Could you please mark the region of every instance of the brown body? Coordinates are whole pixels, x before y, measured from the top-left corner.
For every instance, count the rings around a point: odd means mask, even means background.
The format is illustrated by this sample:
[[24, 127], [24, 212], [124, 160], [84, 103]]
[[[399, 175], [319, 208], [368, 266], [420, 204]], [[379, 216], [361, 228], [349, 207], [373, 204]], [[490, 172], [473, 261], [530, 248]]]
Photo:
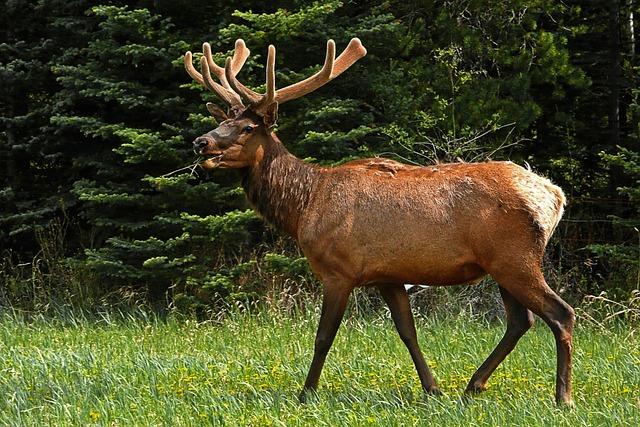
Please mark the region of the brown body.
[[[471, 378], [467, 391], [484, 391], [489, 377], [533, 322], [533, 312], [541, 317], [553, 331], [557, 347], [556, 401], [571, 404], [571, 341], [574, 318], [573, 310], [548, 287], [541, 272], [541, 263], [547, 242], [561, 218], [565, 201], [562, 191], [546, 179], [510, 162], [462, 163], [417, 167], [379, 158], [358, 160], [333, 168], [325, 168], [306, 164], [288, 152], [270, 129], [277, 116], [277, 105], [315, 89], [338, 75], [366, 52], [358, 40], [354, 39], [342, 55], [334, 61], [335, 47], [329, 42], [325, 67], [311, 78], [276, 92], [273, 84], [275, 49], [270, 48], [267, 71], [267, 93], [261, 97], [235, 81], [235, 75], [248, 55], [243, 43], [236, 45], [236, 56], [216, 72], [223, 86], [213, 87], [208, 69], [215, 69], [205, 47], [205, 57], [202, 61], [204, 76], [194, 70], [188, 54], [187, 70], [198, 81], [202, 81], [232, 105], [233, 118], [226, 117], [219, 127], [194, 140], [195, 148], [202, 154], [213, 156], [202, 166], [235, 168], [241, 171], [246, 194], [256, 210], [270, 222], [296, 239], [324, 287], [322, 312], [315, 344], [314, 356], [301, 396], [304, 401], [307, 390], [316, 390], [324, 361], [340, 324], [351, 291], [357, 286], [372, 285], [378, 287], [389, 307], [395, 324], [414, 361], [422, 386], [426, 392], [438, 394], [439, 390], [419, 348], [405, 284], [451, 285], [473, 283], [488, 273], [498, 282], [507, 315], [507, 331], [498, 346]], [[231, 84], [253, 103], [246, 109], [233, 95], [222, 91], [220, 87], [232, 89]]]
[[[369, 160], [322, 171], [308, 206], [303, 212], [298, 228], [298, 240], [306, 255], [316, 264], [336, 269], [339, 263], [351, 279], [360, 284], [381, 283], [446, 285], [461, 284], [475, 281], [485, 275], [497, 256], [526, 241], [540, 241], [537, 246], [541, 251], [543, 238], [530, 213], [523, 208], [524, 201], [512, 184], [515, 177], [531, 173], [510, 162], [495, 162], [479, 164], [448, 164], [417, 168], [378, 159]], [[563, 202], [558, 199], [557, 204], [560, 211]], [[551, 192], [545, 197], [555, 197]]]

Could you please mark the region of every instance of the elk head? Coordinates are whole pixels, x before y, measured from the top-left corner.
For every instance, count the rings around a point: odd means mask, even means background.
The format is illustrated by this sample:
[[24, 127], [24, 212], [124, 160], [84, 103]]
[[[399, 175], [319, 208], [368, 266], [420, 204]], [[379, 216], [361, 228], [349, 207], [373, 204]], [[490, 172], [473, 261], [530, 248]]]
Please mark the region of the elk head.
[[[213, 60], [209, 43], [203, 43], [203, 55], [200, 61], [202, 74], [193, 67], [192, 52], [186, 52], [184, 59], [186, 70], [194, 80], [216, 93], [229, 106], [228, 113], [208, 102], [207, 107], [211, 114], [221, 122], [217, 128], [195, 139], [193, 143], [196, 153], [210, 157], [201, 164], [206, 168], [222, 167], [227, 168], [244, 168], [260, 162], [269, 143], [274, 143], [272, 129], [277, 119], [278, 105], [303, 96], [319, 88], [339, 75], [367, 53], [359, 39], [353, 38], [341, 55], [335, 58], [335, 44], [333, 40], [328, 40], [325, 61], [321, 70], [308, 78], [292, 85], [275, 90], [275, 46], [269, 45], [266, 72], [266, 90], [264, 94], [260, 94], [248, 88], [235, 78], [246, 61], [250, 53], [242, 39], [236, 40], [234, 56], [227, 59], [224, 67], [217, 66]], [[213, 80], [211, 72], [215, 74], [220, 83]], [[248, 102], [246, 107], [243, 102], [243, 97]]]

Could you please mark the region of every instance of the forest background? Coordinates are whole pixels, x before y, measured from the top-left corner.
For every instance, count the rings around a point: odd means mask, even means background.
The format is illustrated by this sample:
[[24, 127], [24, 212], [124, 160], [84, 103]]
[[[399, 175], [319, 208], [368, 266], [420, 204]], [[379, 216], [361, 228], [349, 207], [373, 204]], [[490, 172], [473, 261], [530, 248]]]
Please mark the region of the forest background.
[[[263, 90], [266, 47], [273, 43], [278, 50], [276, 81], [281, 86], [300, 80], [320, 68], [327, 39], [334, 38], [340, 51], [352, 37], [360, 37], [369, 54], [333, 83], [280, 109], [277, 133], [290, 151], [310, 162], [329, 166], [360, 157], [383, 156], [418, 164], [509, 159], [545, 175], [564, 189], [568, 199], [567, 211], [550, 244], [544, 267], [550, 283], [567, 300], [578, 305], [586, 296], [604, 293], [615, 300], [637, 297], [640, 284], [640, 39], [640, 2], [635, 0], [596, 0], [324, 1], [119, 1], [3, 0], [0, 35], [0, 306], [43, 312], [62, 306], [88, 308], [136, 305], [206, 314], [233, 306], [277, 300], [293, 306], [302, 301], [298, 296], [317, 292], [318, 286], [293, 242], [264, 224], [248, 207], [235, 172], [188, 169], [171, 173], [195, 162], [190, 141], [215, 126], [203, 104], [220, 100], [191, 81], [183, 69], [182, 56], [187, 49], [199, 53], [203, 41], [210, 42], [220, 64], [241, 37], [253, 52], [239, 78], [255, 90]], [[417, 302], [434, 306], [460, 290], [431, 290]], [[471, 300], [482, 302], [477, 292]]]

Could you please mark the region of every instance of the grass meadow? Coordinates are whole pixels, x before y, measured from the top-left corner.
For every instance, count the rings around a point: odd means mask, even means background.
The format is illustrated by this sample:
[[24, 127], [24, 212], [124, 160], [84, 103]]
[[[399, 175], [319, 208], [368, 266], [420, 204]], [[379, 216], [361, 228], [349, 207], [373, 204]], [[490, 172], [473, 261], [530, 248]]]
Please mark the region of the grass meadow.
[[141, 316], [125, 319], [106, 316], [90, 320], [74, 317], [25, 321], [19, 315], [0, 315], [0, 425], [160, 425], [183, 426], [208, 425], [325, 425], [329, 426], [494, 425], [585, 425], [640, 426], [640, 347], [637, 330], [614, 323], [605, 328], [579, 322], [575, 332], [574, 387], [575, 408], [557, 408], [553, 401], [555, 370], [555, 348], [552, 335], [540, 319], [493, 376], [486, 393], [468, 398], [462, 393], [469, 378], [502, 336], [505, 324], [460, 316], [452, 318], [417, 318], [421, 346], [445, 395], [440, 397], [423, 396], [412, 361], [386, 315], [352, 315], [345, 320], [325, 365], [318, 395], [302, 406], [296, 399], [312, 355], [312, 347], [318, 316], [317, 310], [308, 314], [282, 315], [272, 311], [253, 314], [232, 314], [220, 321], [162, 320]]

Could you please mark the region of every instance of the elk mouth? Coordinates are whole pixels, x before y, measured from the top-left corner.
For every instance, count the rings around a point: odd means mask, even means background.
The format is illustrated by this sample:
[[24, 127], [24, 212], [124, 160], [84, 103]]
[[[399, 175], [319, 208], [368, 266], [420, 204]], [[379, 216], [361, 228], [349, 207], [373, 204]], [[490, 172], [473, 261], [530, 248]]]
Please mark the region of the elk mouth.
[[221, 152], [212, 153], [208, 153], [208, 156], [203, 160], [199, 163], [201, 167], [210, 168], [209, 169], [218, 167], [221, 164], [224, 153], [220, 151]]
[[168, 173], [161, 176], [168, 177], [187, 170], [191, 171], [190, 172], [190, 177], [194, 174], [197, 176], [196, 168], [208, 169], [212, 169], [216, 168], [220, 166], [222, 162], [224, 154], [222, 151], [218, 151], [207, 157], [203, 155], [198, 153], [198, 151], [194, 150], [199, 155], [197, 159], [191, 164], [187, 166], [180, 168]]
[[205, 148], [195, 152], [199, 155], [201, 156], [205, 156], [208, 158], [223, 156], [225, 151], [221, 150], [208, 150]]

